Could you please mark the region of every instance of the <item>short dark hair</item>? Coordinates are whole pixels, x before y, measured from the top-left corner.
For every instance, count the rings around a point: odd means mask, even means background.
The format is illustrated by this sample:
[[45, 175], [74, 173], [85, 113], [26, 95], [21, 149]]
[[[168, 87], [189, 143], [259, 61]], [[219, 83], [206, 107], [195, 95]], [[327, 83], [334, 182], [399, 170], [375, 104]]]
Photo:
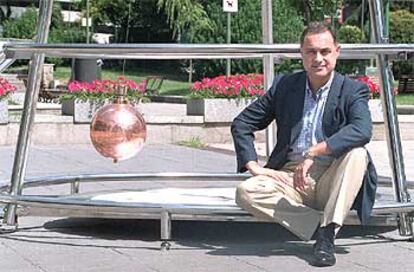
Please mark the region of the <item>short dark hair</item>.
[[302, 46], [304, 42], [305, 37], [310, 34], [318, 34], [326, 32], [329, 32], [332, 36], [335, 43], [337, 43], [336, 36], [333, 32], [328, 26], [321, 22], [310, 22], [306, 28], [304, 30], [301, 35], [300, 40], [300, 45]]

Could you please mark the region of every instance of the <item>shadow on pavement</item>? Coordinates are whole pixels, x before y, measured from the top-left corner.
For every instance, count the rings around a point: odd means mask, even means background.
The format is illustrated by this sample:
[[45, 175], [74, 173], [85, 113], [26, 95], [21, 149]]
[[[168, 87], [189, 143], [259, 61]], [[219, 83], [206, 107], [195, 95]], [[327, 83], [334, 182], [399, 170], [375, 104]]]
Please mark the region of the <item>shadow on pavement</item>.
[[[261, 257], [274, 255], [287, 256], [295, 256], [308, 262], [312, 263], [312, 246], [314, 241], [306, 242], [300, 240], [279, 225], [267, 223], [214, 222], [192, 221], [172, 221], [172, 233], [173, 245], [171, 250], [192, 250], [196, 249], [207, 250], [206, 254], [215, 255], [243, 256], [248, 255]], [[93, 239], [116, 240], [131, 240], [155, 242], [160, 240], [160, 228], [158, 220], [93, 219], [77, 218], [70, 218], [51, 221], [43, 225], [46, 230], [64, 234], [89, 237]], [[393, 239], [384, 238], [381, 234], [393, 231], [396, 227], [377, 227], [345, 226], [338, 235], [338, 239], [354, 239], [352, 243], [337, 245], [336, 250], [337, 254], [347, 254], [352, 246], [380, 243], [393, 243]]]
[[[307, 262], [311, 265], [313, 260], [312, 251], [313, 241], [303, 242], [279, 225], [269, 223], [239, 222], [182, 221], [172, 221], [172, 244], [171, 251], [180, 251], [203, 250], [206, 254], [216, 256], [253, 256], [257, 257], [278, 256], [294, 256]], [[104, 248], [115, 249], [141, 249], [155, 251], [160, 250], [160, 225], [159, 220], [94, 219], [79, 218], [68, 218], [49, 221], [44, 224], [21, 229], [17, 232], [0, 236], [3, 239], [25, 242], [29, 246], [33, 244], [58, 245], [72, 247]], [[385, 234], [396, 229], [392, 227], [375, 227], [345, 226], [338, 235], [336, 250], [337, 255], [349, 253], [355, 247], [362, 245], [392, 243], [400, 241], [396, 239], [388, 238]]]
[[[174, 220], [172, 223], [172, 240], [203, 241], [241, 243], [256, 243], [269, 242], [302, 241], [281, 226], [276, 224], [259, 222], [222, 222], [200, 221], [178, 221]], [[45, 222], [44, 227], [46, 229], [68, 234], [93, 236], [99, 238], [111, 240], [112, 239], [120, 240], [125, 239], [129, 240], [158, 241], [160, 238], [160, 225], [159, 220], [107, 219], [81, 218], [66, 218]], [[337, 238], [368, 237], [372, 237], [397, 229], [393, 227], [351, 226], [346, 226], [341, 229]]]

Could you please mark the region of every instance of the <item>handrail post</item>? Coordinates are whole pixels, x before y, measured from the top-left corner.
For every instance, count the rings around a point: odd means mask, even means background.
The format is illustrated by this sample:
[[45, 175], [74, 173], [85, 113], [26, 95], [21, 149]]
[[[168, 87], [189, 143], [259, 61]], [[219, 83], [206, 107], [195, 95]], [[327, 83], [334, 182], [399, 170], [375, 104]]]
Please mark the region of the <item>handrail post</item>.
[[[391, 84], [391, 70], [389, 66], [388, 56], [380, 54], [376, 56], [379, 72], [381, 87], [381, 93], [380, 97], [382, 102], [387, 142], [388, 146], [390, 164], [392, 171], [392, 177], [395, 197], [397, 202], [404, 203], [411, 201], [407, 186], [404, 165], [399, 127], [392, 85]], [[383, 6], [381, 0], [369, 0], [370, 17], [371, 25], [374, 37], [374, 42], [380, 44], [388, 44], [388, 37], [385, 31]], [[413, 235], [412, 216], [406, 213], [399, 213], [399, 231], [401, 236], [409, 236]]]
[[[272, 0], [262, 0], [261, 4], [262, 22], [262, 36], [263, 44], [273, 44], [273, 31], [272, 8]], [[264, 82], [263, 86], [266, 92], [271, 86], [273, 81], [274, 75], [274, 59], [272, 54], [265, 54], [263, 57], [263, 66]], [[266, 130], [266, 137], [265, 141], [266, 145], [266, 156], [270, 158], [270, 154], [274, 147], [275, 143], [276, 125], [273, 121], [270, 126]]]
[[[35, 53], [31, 59], [28, 78], [28, 84], [24, 102], [24, 106], [22, 114], [18, 139], [14, 159], [11, 181], [10, 195], [12, 196], [21, 195], [22, 184], [25, 177], [25, 172], [27, 163], [28, 149], [34, 122], [38, 94], [40, 87], [42, 70], [45, 53]], [[53, 0], [41, 0], [39, 6], [36, 43], [47, 43], [52, 12]], [[7, 204], [6, 211], [3, 223], [5, 224], [2, 228], [16, 229], [16, 210], [17, 206], [14, 204]]]

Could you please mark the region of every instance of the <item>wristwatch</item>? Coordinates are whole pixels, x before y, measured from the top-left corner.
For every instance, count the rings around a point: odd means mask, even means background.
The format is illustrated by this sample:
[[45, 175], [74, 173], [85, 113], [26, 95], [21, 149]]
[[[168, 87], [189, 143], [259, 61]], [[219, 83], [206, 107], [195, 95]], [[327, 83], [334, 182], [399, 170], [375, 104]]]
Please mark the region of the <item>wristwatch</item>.
[[305, 159], [309, 159], [314, 160], [315, 156], [309, 149], [307, 150], [305, 150], [302, 154], [303, 158]]

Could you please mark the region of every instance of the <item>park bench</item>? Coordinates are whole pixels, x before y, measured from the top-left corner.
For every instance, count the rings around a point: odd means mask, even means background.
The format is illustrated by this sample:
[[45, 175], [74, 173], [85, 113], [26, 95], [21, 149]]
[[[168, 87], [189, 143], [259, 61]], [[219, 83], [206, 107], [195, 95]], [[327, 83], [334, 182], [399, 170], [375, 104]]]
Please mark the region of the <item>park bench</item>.
[[[54, 89], [44, 88], [44, 84], [41, 83], [41, 89], [40, 87], [38, 98], [38, 102], [49, 103], [60, 103], [59, 97], [64, 94], [65, 94], [65, 89], [61, 88]], [[23, 81], [26, 88], [27, 88], [28, 82], [27, 74], [18, 74], [18, 79]]]
[[145, 80], [146, 84], [145, 85], [145, 91], [149, 93], [151, 95], [158, 95], [163, 83], [164, 79], [164, 77], [156, 76], [147, 76]]
[[414, 75], [401, 75], [399, 80], [398, 93], [410, 93], [414, 92]]

